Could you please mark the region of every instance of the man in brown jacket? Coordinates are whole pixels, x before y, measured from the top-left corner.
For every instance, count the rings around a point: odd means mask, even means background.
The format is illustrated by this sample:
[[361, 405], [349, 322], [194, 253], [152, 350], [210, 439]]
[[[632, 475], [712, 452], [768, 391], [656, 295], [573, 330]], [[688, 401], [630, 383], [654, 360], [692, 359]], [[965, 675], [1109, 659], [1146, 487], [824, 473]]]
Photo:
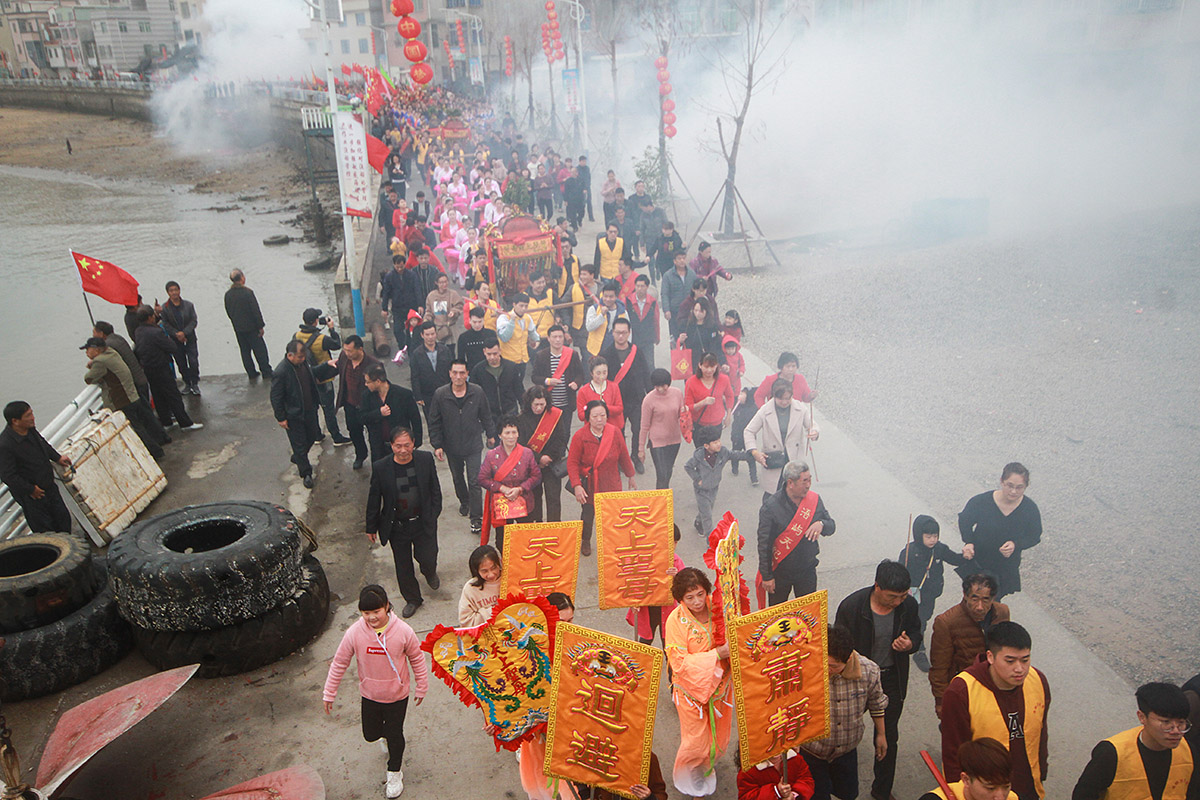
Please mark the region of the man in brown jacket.
[[941, 718], [942, 698], [951, 680], [960, 672], [970, 666], [985, 649], [986, 632], [996, 623], [1011, 619], [1007, 605], [993, 601], [999, 588], [995, 577], [979, 572], [963, 579], [963, 601], [935, 618], [930, 647], [930, 667], [928, 675], [935, 704], [935, 713]]

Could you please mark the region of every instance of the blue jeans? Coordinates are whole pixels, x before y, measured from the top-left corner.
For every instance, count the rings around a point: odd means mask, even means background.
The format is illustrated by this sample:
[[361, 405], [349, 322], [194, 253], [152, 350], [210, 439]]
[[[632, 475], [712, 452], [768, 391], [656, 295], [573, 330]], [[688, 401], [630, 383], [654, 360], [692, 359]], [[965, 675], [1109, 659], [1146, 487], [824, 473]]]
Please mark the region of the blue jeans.
[[833, 795], [843, 800], [856, 800], [859, 791], [857, 759], [857, 749], [853, 749], [829, 762], [812, 755], [801, 748], [800, 753], [806, 762], [814, 781], [815, 789], [812, 800], [830, 800]]

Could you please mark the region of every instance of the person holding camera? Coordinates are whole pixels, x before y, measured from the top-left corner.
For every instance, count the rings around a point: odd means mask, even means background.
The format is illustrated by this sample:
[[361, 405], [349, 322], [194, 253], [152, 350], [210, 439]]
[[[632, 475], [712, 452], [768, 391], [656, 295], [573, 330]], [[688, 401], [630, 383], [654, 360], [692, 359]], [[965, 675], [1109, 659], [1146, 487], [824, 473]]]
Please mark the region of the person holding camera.
[[[321, 310], [316, 308], [306, 308], [302, 315], [302, 324], [293, 339], [302, 343], [308, 364], [313, 370], [313, 376], [317, 382], [319, 402], [322, 409], [328, 431], [336, 447], [350, 444], [352, 440], [340, 431], [337, 418], [335, 383], [338, 374], [331, 364], [332, 352], [341, 349], [342, 344], [332, 318], [323, 316]], [[323, 433], [315, 440], [320, 443], [324, 438]]]

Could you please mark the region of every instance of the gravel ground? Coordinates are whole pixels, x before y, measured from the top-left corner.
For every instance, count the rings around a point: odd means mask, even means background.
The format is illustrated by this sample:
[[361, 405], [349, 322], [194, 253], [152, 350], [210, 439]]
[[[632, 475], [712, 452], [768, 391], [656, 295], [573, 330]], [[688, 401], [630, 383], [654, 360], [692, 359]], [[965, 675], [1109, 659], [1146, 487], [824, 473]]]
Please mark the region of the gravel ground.
[[[819, 371], [819, 408], [930, 505], [926, 510], [941, 519], [945, 541], [957, 547], [956, 514], [971, 495], [997, 485], [1002, 464], [1018, 459], [1033, 472], [1029, 495], [1042, 509], [1044, 540], [1023, 562], [1024, 589], [1130, 682], [1187, 679], [1200, 668], [1200, 600], [1194, 584], [1200, 549], [1194, 534], [1200, 503], [1195, 485], [1200, 459], [1200, 425], [1196, 418], [1200, 331], [1200, 208], [1190, 207], [1016, 238], [972, 240], [911, 251], [838, 248], [809, 254], [781, 253], [785, 266], [721, 284], [720, 307], [740, 310], [747, 332], [747, 346], [769, 360], [784, 348], [798, 351], [810, 383]], [[728, 245], [718, 256], [736, 266], [738, 254]]]

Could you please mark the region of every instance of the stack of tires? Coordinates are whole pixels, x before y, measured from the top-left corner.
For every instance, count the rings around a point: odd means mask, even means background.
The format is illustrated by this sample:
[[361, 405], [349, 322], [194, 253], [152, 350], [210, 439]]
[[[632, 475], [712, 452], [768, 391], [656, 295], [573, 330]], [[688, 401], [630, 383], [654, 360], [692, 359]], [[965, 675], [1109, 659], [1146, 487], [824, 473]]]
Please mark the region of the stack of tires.
[[109, 547], [108, 562], [114, 594], [122, 616], [131, 623], [138, 651], [154, 666], [164, 669], [199, 663], [199, 677], [226, 676], [252, 670], [281, 659], [309, 642], [324, 626], [330, 606], [327, 579], [293, 515], [283, 507], [265, 502], [240, 502], [190, 506], [135, 524]]
[[130, 650], [132, 643], [131, 630], [119, 614], [103, 559], [93, 560], [89, 543], [69, 533], [41, 533], [0, 542], [0, 668], [0, 701], [14, 701], [38, 697], [78, 684], [112, 666]]

